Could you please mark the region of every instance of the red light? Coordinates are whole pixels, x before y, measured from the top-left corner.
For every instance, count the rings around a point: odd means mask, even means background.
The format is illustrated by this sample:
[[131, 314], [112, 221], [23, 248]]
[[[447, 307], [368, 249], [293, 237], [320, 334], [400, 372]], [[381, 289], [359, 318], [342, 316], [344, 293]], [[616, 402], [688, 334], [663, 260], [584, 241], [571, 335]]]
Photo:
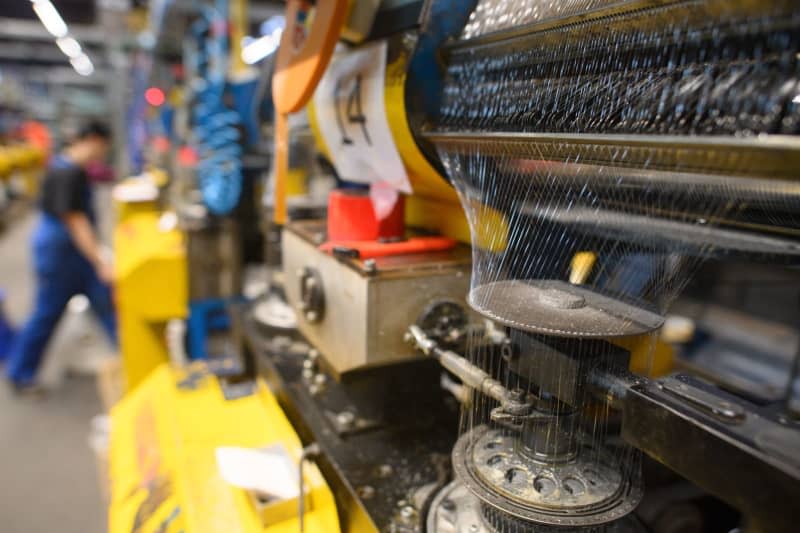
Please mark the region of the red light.
[[146, 102], [152, 106], [157, 107], [161, 106], [165, 101], [165, 97], [164, 93], [160, 88], [154, 87], [150, 87], [145, 91], [144, 95]]
[[188, 146], [182, 146], [178, 151], [178, 159], [182, 166], [191, 167], [197, 164], [198, 160], [198, 156], [195, 150]]

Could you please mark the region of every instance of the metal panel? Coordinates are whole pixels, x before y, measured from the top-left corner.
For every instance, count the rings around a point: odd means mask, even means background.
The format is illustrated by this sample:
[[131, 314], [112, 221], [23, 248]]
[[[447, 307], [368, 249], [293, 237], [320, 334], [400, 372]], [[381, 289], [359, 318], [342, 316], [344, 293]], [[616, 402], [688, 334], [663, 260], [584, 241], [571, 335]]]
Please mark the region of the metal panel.
[[[283, 233], [283, 247], [286, 297], [298, 313], [298, 328], [320, 351], [334, 372], [339, 374], [358, 369], [418, 358], [419, 354], [402, 340], [406, 328], [415, 321], [431, 303], [440, 300], [454, 300], [463, 303], [466, 309], [465, 296], [469, 288], [469, 262], [465, 261], [462, 249], [446, 254], [417, 254], [370, 261], [340, 260], [317, 249], [317, 245], [302, 235], [299, 227], [289, 226]], [[319, 317], [310, 319], [302, 311], [301, 285], [304, 271], [316, 271], [324, 296], [324, 310]]]

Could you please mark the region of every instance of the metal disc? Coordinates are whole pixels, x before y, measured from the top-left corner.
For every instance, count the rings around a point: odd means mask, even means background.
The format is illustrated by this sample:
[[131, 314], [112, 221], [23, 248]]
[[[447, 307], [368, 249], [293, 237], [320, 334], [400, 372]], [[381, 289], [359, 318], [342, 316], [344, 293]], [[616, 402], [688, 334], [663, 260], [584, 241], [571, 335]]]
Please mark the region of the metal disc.
[[484, 523], [481, 514], [481, 505], [479, 500], [462, 484], [458, 481], [453, 481], [442, 489], [435, 497], [430, 506], [426, 522], [426, 532], [431, 533], [493, 533]]
[[492, 320], [513, 328], [540, 334], [568, 337], [599, 338], [638, 335], [658, 329], [663, 323], [664, 317], [651, 311], [616, 300], [581, 287], [557, 280], [502, 280], [474, 287], [469, 293], [468, 302], [475, 311]]
[[[540, 474], [548, 477], [549, 483], [545, 486], [540, 475], [537, 487], [537, 476], [531, 469], [546, 469], [543, 465], [531, 467], [517, 475], [505, 478], [506, 471], [496, 480], [487, 480], [487, 476], [479, 471], [476, 460], [483, 460], [483, 450], [476, 451], [475, 447], [497, 442], [502, 449], [504, 436], [501, 431], [481, 426], [461, 436], [453, 450], [453, 467], [457, 478], [486, 505], [513, 519], [540, 524], [567, 527], [584, 527], [611, 523], [624, 517], [637, 506], [643, 495], [643, 490], [637, 480], [618, 477], [612, 492], [605, 490], [606, 498], [591, 497], [585, 501], [567, 493], [576, 487], [569, 488], [570, 479], [578, 481], [588, 491], [590, 480], [604, 479], [608, 482], [610, 476], [606, 468], [594, 462], [585, 463], [574, 470], [581, 476], [566, 471], [573, 466], [562, 466], [564, 475], [555, 473], [559, 467], [551, 466], [549, 472]], [[526, 460], [520, 457], [520, 464]], [[549, 490], [550, 497], [544, 497]], [[591, 468], [594, 473], [586, 473]]]
[[459, 481], [455, 480], [440, 490], [433, 499], [426, 518], [426, 533], [499, 533], [506, 532], [551, 533], [555, 531], [559, 533], [644, 533], [646, 530], [632, 514], [612, 523], [586, 527], [554, 528], [548, 525], [539, 525], [513, 518], [484, 504]]

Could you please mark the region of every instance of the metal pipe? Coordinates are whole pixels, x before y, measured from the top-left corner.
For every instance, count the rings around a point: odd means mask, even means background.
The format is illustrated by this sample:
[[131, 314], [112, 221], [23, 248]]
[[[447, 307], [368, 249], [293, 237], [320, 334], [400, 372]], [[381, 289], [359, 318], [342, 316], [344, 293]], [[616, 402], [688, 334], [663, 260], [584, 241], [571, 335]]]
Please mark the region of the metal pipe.
[[426, 335], [419, 326], [411, 325], [405, 338], [426, 355], [433, 357], [446, 369], [459, 377], [464, 384], [496, 400], [502, 404], [508, 403], [512, 397], [510, 391], [484, 371], [455, 352], [441, 349], [435, 341]]

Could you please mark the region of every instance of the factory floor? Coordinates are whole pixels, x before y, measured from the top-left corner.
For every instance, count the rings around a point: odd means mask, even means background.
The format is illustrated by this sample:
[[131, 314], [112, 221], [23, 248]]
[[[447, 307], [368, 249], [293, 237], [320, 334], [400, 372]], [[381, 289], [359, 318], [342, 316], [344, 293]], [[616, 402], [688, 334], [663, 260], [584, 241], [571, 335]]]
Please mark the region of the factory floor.
[[[105, 530], [105, 505], [102, 499], [95, 456], [88, 442], [91, 420], [102, 411], [93, 376], [65, 376], [42, 400], [14, 397], [2, 379], [0, 385], [0, 480], [3, 486], [0, 501], [0, 530], [4, 533], [34, 533], [56, 531], [60, 533], [99, 533]], [[28, 312], [33, 292], [28, 241], [37, 215], [29, 209], [0, 232], [0, 285], [7, 293], [5, 311], [14, 324], [19, 324]], [[63, 348], [63, 339], [62, 346], [52, 346], [47, 357], [54, 358], [52, 352]]]

